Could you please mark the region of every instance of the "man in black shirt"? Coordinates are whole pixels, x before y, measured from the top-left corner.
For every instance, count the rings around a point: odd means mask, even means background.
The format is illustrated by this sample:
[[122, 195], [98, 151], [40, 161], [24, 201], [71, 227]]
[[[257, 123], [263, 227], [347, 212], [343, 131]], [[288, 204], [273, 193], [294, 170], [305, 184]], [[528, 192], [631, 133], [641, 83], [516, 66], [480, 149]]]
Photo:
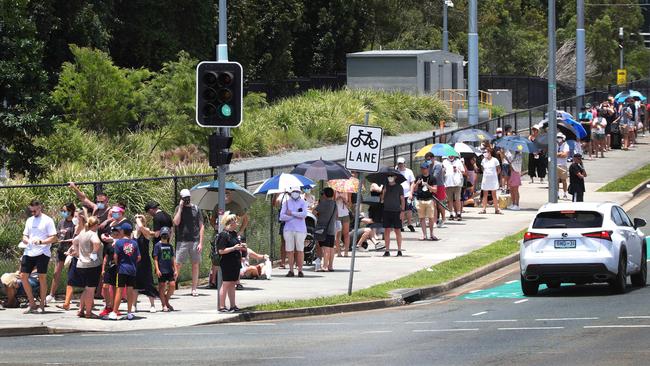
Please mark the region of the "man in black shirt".
[[584, 197], [585, 187], [584, 180], [587, 174], [582, 164], [582, 156], [579, 152], [573, 155], [573, 162], [569, 169], [570, 183], [569, 188], [569, 192], [573, 197], [572, 202], [584, 202]]
[[430, 234], [429, 238], [433, 241], [437, 241], [439, 240], [434, 234], [435, 216], [436, 218], [435, 209], [434, 195], [437, 189], [436, 182], [430, 173], [429, 163], [423, 162], [420, 167], [421, 175], [417, 177], [411, 188], [412, 193], [417, 199], [417, 205], [418, 215], [422, 232], [421, 241], [427, 240], [426, 230], [428, 225]]
[[153, 232], [151, 232], [153, 239], [153, 243], [154, 245], [160, 241], [160, 231], [164, 226], [169, 228], [173, 227], [172, 219], [170, 215], [159, 208], [159, 203], [155, 201], [149, 201], [145, 206], [143, 210], [153, 218]]
[[390, 256], [390, 235], [391, 231], [395, 232], [398, 248], [397, 256], [402, 256], [401, 248], [402, 244], [402, 238], [401, 233], [402, 223], [400, 215], [405, 208], [404, 193], [402, 186], [396, 183], [396, 176], [392, 175], [387, 177], [388, 183], [384, 186], [381, 197], [381, 201], [383, 204], [383, 219], [385, 242], [385, 252], [383, 256]]
[[204, 227], [202, 215], [198, 207], [191, 203], [191, 195], [189, 189], [184, 189], [180, 191], [181, 201], [175, 212], [172, 222], [176, 227], [177, 238], [176, 257], [177, 275], [180, 273], [182, 264], [190, 260], [192, 267], [192, 296], [198, 296], [197, 290], [200, 264], [204, 233]]

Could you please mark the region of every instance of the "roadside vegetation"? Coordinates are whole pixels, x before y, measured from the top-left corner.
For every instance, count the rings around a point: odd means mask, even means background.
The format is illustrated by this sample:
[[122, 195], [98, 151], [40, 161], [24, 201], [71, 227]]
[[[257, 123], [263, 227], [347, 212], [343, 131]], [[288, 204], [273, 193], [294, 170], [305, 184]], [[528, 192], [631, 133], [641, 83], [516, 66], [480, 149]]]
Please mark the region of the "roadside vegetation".
[[650, 164], [648, 164], [636, 171], [628, 174], [607, 184], [602, 187], [598, 189], [598, 192], [625, 192], [631, 190], [640, 184], [649, 180], [650, 180]]

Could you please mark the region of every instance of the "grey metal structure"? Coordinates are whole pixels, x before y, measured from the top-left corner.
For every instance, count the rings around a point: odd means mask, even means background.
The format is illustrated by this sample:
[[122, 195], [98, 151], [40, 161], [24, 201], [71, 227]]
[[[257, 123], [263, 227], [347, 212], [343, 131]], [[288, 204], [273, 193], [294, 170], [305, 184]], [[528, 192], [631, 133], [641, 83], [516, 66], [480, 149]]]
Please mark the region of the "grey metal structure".
[[469, 0], [469, 21], [468, 44], [469, 65], [468, 74], [468, 98], [469, 120], [470, 125], [476, 125], [479, 120], [479, 40], [478, 31], [477, 0]]
[[581, 96], [585, 94], [585, 40], [584, 17], [584, 0], [577, 0], [577, 18], [576, 41], [576, 94], [578, 103], [577, 107], [578, 111], [584, 105]]
[[548, 154], [549, 158], [548, 173], [548, 181], [549, 185], [548, 196], [548, 201], [552, 203], [557, 203], [558, 199], [558, 184], [556, 166], [557, 168], [557, 145], [555, 137], [557, 133], [557, 121], [555, 117], [556, 113], [556, 54], [556, 5], [555, 0], [549, 0], [548, 3], [548, 86], [548, 115], [549, 127], [547, 132], [549, 136], [548, 141]]
[[463, 77], [464, 57], [460, 55], [440, 50], [386, 50], [382, 51], [369, 51], [347, 54], [347, 86], [352, 89], [368, 89], [392, 91], [396, 90], [416, 94], [430, 94], [442, 89], [465, 89], [465, 83]]

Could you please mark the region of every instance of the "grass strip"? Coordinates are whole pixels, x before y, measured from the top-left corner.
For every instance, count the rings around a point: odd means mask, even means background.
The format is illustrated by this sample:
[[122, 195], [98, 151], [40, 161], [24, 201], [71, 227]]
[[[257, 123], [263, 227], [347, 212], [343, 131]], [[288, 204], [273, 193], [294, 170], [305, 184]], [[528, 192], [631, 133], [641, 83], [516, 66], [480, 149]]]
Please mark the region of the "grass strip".
[[354, 291], [351, 296], [343, 295], [338, 295], [299, 300], [274, 302], [255, 306], [248, 309], [256, 311], [269, 311], [342, 304], [355, 302], [376, 300], [390, 298], [389, 292], [399, 289], [424, 287], [442, 284], [514, 253], [519, 250], [519, 243], [525, 230], [515, 233], [481, 248], [464, 255], [445, 261], [419, 271], [396, 280], [383, 283], [364, 289]]
[[645, 165], [645, 166], [638, 170], [628, 174], [605, 185], [597, 190], [599, 192], [626, 192], [631, 190], [640, 184], [650, 179], [650, 164]]

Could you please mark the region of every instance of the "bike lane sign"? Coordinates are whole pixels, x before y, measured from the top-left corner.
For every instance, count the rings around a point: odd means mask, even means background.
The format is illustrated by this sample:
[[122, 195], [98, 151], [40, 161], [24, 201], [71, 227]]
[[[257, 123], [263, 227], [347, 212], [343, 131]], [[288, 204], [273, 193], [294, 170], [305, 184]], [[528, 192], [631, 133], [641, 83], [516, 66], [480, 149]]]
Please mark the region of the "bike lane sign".
[[379, 171], [381, 158], [381, 152], [383, 129], [380, 127], [361, 125], [350, 125], [348, 131], [347, 152], [346, 150], [345, 167], [349, 170], [367, 172], [373, 173]]

